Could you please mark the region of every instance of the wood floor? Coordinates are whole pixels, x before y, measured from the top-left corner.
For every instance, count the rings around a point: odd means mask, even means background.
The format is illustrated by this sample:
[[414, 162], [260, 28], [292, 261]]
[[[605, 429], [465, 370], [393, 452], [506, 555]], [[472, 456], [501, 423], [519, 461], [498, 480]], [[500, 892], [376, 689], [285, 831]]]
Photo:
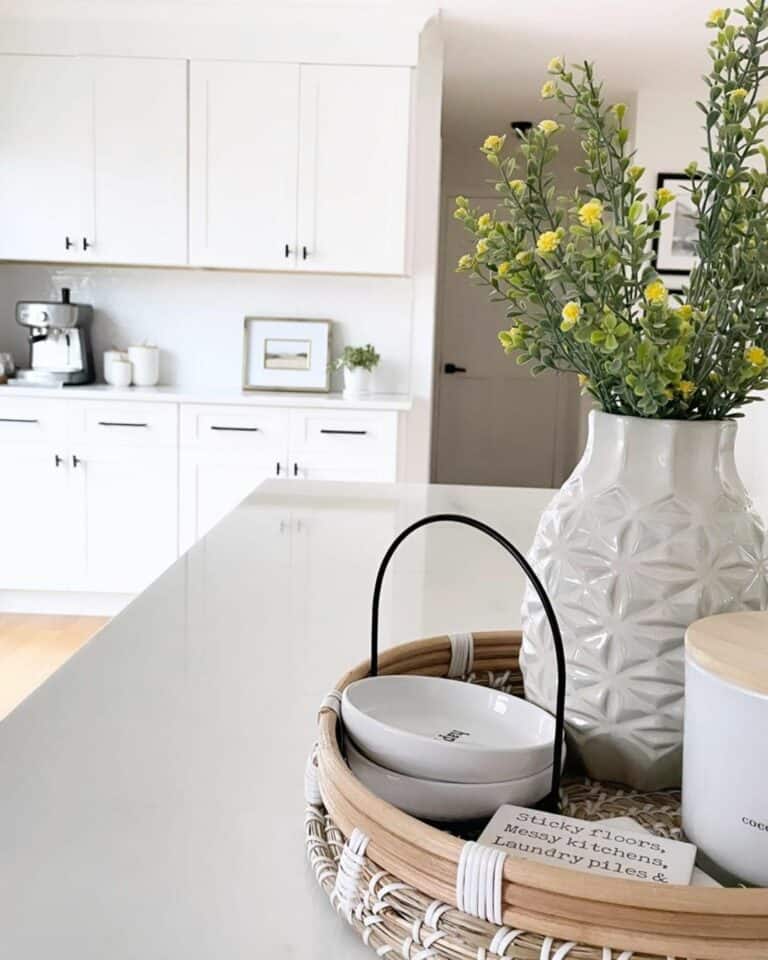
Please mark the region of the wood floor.
[[0, 613], [0, 720], [4, 717], [73, 655], [109, 618], [85, 616]]

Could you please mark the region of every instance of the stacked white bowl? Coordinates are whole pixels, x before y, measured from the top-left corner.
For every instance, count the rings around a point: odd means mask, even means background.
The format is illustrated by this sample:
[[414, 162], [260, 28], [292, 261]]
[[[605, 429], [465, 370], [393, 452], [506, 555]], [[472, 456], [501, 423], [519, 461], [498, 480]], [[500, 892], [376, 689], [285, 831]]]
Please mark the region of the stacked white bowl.
[[348, 685], [342, 697], [342, 719], [346, 735], [348, 763], [354, 774], [375, 794], [415, 817], [433, 821], [473, 820], [489, 816], [504, 803], [529, 806], [544, 798], [551, 789], [555, 726], [552, 715], [528, 701], [489, 688], [448, 679], [407, 675], [370, 677]]

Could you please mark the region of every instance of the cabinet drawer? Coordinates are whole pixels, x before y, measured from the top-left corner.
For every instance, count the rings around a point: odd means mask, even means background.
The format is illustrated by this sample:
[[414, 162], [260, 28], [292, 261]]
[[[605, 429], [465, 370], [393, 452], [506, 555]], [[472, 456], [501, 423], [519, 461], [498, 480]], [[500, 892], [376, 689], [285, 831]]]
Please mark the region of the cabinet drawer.
[[224, 450], [241, 452], [245, 455], [282, 454], [287, 446], [289, 421], [286, 411], [272, 408], [226, 405], [184, 405], [181, 409], [181, 441], [183, 446], [193, 446], [202, 450]]
[[73, 411], [72, 420], [73, 426], [72, 443], [94, 443], [118, 446], [149, 447], [176, 446], [178, 441], [178, 409], [175, 403], [153, 403], [106, 401], [85, 402], [79, 403]]
[[332, 410], [334, 411], [308, 410], [292, 412], [291, 435], [291, 454], [304, 461], [316, 465], [326, 464], [338, 466], [368, 463], [374, 460], [395, 461], [397, 438], [397, 412]]
[[67, 429], [67, 406], [57, 399], [48, 400], [6, 397], [0, 399], [0, 444], [32, 443], [61, 445], [66, 443]]

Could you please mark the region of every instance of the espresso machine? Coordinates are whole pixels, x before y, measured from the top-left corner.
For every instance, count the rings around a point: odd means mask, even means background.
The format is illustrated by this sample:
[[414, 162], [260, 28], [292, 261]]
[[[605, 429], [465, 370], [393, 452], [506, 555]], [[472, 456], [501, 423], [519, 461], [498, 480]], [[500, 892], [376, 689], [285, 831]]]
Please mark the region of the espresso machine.
[[94, 370], [90, 334], [93, 311], [91, 305], [71, 303], [69, 288], [62, 288], [60, 302], [30, 301], [18, 302], [16, 306], [16, 322], [28, 329], [29, 355], [29, 368], [16, 370], [16, 383], [51, 386], [63, 386], [87, 384], [94, 382]]

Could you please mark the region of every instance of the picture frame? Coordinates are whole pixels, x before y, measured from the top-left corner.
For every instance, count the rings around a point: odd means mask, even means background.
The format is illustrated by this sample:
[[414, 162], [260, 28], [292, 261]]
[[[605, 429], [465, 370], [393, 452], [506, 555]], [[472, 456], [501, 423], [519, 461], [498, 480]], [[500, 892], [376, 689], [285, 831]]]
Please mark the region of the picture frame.
[[675, 198], [664, 210], [669, 216], [659, 224], [659, 237], [653, 237], [653, 262], [658, 274], [682, 277], [688, 276], [695, 263], [695, 254], [694, 243], [698, 236], [695, 223], [695, 211], [685, 188], [690, 182], [690, 178], [684, 173], [665, 173], [657, 174], [657, 189], [666, 188], [674, 194]]
[[245, 316], [244, 322], [242, 385], [245, 391], [328, 392], [330, 388], [330, 347], [331, 321], [326, 319], [261, 317]]

